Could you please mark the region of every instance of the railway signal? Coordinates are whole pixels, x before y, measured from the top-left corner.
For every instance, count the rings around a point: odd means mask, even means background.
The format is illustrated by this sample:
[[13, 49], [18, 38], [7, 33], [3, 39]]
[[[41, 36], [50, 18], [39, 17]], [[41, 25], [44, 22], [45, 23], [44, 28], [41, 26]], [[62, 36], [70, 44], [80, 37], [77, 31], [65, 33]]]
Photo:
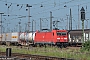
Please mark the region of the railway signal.
[[81, 11], [81, 15], [82, 27], [83, 32], [82, 39], [84, 43], [84, 26], [85, 14], [85, 9], [82, 7], [80, 11]]

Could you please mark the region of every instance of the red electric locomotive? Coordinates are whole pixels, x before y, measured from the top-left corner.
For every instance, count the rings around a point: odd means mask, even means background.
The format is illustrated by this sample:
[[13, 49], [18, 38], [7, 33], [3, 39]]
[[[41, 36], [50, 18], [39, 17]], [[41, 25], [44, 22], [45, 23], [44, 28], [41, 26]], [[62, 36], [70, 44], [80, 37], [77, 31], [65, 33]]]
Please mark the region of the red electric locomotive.
[[34, 44], [50, 44], [59, 46], [63, 46], [66, 47], [66, 45], [68, 42], [68, 31], [66, 30], [53, 30], [51, 31], [45, 32], [41, 32], [37, 31], [35, 35], [34, 42]]

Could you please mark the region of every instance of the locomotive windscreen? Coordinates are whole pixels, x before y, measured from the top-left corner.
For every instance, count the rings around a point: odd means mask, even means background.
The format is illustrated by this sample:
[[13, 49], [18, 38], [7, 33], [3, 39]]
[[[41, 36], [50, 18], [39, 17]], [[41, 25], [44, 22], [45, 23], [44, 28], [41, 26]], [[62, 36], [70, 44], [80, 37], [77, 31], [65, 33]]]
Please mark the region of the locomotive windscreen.
[[57, 35], [66, 35], [66, 32], [57, 32]]
[[66, 35], [66, 32], [62, 32], [62, 35]]
[[61, 35], [61, 32], [57, 32], [57, 35]]

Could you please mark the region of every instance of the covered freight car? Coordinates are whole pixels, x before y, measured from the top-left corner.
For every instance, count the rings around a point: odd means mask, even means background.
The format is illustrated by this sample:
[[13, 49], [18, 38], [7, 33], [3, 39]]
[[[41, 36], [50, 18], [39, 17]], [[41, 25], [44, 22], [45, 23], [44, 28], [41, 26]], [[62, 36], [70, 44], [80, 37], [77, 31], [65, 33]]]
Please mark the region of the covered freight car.
[[17, 44], [19, 40], [18, 37], [18, 35], [19, 37], [18, 32], [15, 32], [11, 33], [2, 33], [2, 38], [0, 34], [1, 39], [0, 37], [0, 43], [3, 44], [7, 44], [8, 45], [13, 44]]
[[66, 45], [68, 42], [68, 33], [67, 35], [68, 31], [66, 30], [51, 30], [53, 31], [45, 32], [41, 32], [37, 31], [35, 35], [34, 42], [34, 44], [50, 44], [55, 45], [62, 46], [66, 47]]
[[77, 29], [79, 30], [73, 30], [69, 31], [68, 36], [69, 34], [69, 42], [68, 42], [70, 46], [82, 46], [82, 42], [83, 43], [86, 41], [90, 40], [90, 29], [84, 29], [84, 41], [82, 40], [82, 36], [83, 32], [82, 29]]

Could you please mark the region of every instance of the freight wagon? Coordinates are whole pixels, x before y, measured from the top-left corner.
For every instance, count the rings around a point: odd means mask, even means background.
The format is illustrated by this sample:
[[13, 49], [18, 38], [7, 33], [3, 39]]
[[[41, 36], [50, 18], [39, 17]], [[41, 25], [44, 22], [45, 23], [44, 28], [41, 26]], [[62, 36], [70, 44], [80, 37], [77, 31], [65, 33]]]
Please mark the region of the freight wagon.
[[13, 32], [15, 33], [4, 33], [1, 35], [0, 33], [0, 42], [1, 44], [5, 44], [9, 45], [11, 43], [13, 44], [17, 44], [19, 42], [18, 37], [19, 36], [17, 32]]
[[71, 47], [71, 45], [74, 46], [82, 46], [82, 42], [83, 43], [86, 41], [90, 40], [90, 29], [84, 29], [84, 40], [82, 40], [82, 36], [83, 32], [82, 34], [82, 29], [78, 29], [80, 30], [73, 30], [69, 31], [68, 35], [69, 41], [68, 42]]

